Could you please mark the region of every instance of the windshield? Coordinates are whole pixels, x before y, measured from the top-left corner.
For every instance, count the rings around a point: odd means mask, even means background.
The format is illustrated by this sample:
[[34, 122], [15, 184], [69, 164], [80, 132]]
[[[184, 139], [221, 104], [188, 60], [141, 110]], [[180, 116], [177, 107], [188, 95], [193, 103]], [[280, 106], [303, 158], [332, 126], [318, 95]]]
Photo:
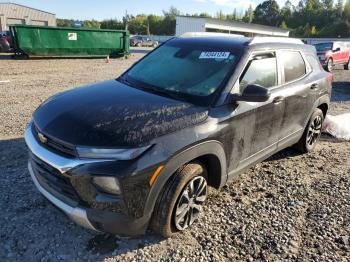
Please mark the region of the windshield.
[[129, 70], [124, 76], [129, 82], [138, 84], [147, 89], [147, 88], [161, 92], [171, 93], [179, 95], [197, 97], [203, 98], [212, 95], [221, 85], [231, 70], [236, 61], [236, 55], [229, 50], [220, 49], [220, 47], [204, 47], [193, 45], [181, 45], [167, 43], [154, 51]]
[[321, 44], [316, 44], [314, 45], [317, 51], [325, 51], [332, 50], [333, 43], [319, 43]]

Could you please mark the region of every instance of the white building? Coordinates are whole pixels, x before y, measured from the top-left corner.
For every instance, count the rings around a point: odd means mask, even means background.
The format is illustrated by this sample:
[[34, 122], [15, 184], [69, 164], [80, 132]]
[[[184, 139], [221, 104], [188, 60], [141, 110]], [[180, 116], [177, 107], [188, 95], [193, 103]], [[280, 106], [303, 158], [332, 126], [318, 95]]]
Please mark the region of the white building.
[[187, 32], [221, 32], [235, 34], [239, 34], [247, 36], [254, 36], [258, 35], [267, 36], [278, 36], [289, 37], [289, 30], [281, 29], [281, 28], [262, 25], [245, 23], [243, 22], [222, 20], [210, 18], [191, 17], [185, 16], [176, 16], [176, 36], [182, 35]]
[[25, 6], [12, 3], [0, 3], [0, 32], [9, 31], [9, 25], [17, 24], [28, 25], [51, 26], [56, 26], [56, 15], [51, 13], [32, 8]]

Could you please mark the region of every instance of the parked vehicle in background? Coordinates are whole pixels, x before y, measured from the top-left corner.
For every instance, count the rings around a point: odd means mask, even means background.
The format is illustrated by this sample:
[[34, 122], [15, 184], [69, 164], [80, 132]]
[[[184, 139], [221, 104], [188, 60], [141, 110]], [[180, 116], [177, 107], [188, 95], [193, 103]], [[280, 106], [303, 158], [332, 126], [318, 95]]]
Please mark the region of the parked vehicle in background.
[[151, 40], [149, 37], [141, 36], [134, 36], [130, 38], [130, 45], [134, 47], [157, 47], [159, 43], [156, 41]]
[[25, 139], [30, 151], [29, 170], [32, 178], [39, 191], [77, 223], [91, 229], [123, 235], [135, 235], [143, 233], [149, 228], [162, 235], [168, 237], [191, 226], [203, 210], [209, 186], [219, 189], [244, 170], [285, 148], [293, 145], [303, 153], [313, 150], [321, 133], [321, 129], [330, 101], [332, 75], [324, 71], [317, 58], [314, 48], [296, 39], [232, 37], [206, 33], [199, 37], [190, 34], [171, 39], [136, 63], [122, 75], [115, 79], [67, 91], [50, 98], [38, 107], [25, 131]]
[[322, 65], [328, 72], [332, 71], [333, 67], [336, 65], [344, 65], [344, 70], [349, 70], [350, 54], [350, 43], [344, 42], [329, 42], [325, 43], [319, 43], [314, 45], [317, 51], [317, 54]]
[[10, 49], [10, 44], [8, 40], [8, 37], [5, 35], [0, 35], [0, 52], [8, 52]]

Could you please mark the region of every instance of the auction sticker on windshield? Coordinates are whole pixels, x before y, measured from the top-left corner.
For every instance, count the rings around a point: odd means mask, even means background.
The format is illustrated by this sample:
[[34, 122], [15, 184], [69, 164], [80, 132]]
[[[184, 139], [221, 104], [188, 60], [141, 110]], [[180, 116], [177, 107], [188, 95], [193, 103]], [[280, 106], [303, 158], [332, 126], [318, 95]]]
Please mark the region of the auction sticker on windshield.
[[231, 52], [202, 52], [199, 57], [199, 59], [227, 59], [229, 57], [230, 53]]

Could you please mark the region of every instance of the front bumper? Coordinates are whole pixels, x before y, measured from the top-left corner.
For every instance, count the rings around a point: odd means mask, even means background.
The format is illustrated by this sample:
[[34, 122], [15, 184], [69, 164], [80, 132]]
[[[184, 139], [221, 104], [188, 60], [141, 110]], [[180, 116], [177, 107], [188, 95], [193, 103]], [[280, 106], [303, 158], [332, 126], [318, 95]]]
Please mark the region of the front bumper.
[[31, 163], [29, 161], [28, 165], [28, 169], [32, 179], [35, 185], [40, 192], [51, 202], [65, 213], [76, 223], [86, 228], [98, 231], [90, 222], [87, 216], [86, 210], [78, 207], [72, 207], [57, 198], [44, 189], [39, 183], [34, 173]]
[[[67, 195], [63, 195], [55, 189], [61, 185], [65, 187], [69, 186], [63, 184], [58, 181], [61, 177], [70, 178], [69, 180], [81, 176], [76, 173], [79, 169], [83, 169], [88, 166], [98, 166], [105, 163], [110, 164], [110, 160], [83, 159], [73, 158], [68, 158], [50, 151], [39, 143], [32, 132], [32, 123], [30, 123], [25, 131], [25, 141], [31, 153], [30, 159], [28, 163], [28, 168], [32, 179], [35, 185], [42, 194], [51, 202], [61, 210], [76, 223], [86, 228], [97, 231], [101, 231], [121, 235], [138, 235], [142, 234], [146, 231], [150, 217], [149, 215], [130, 216], [128, 213], [111, 210], [111, 208], [96, 207], [102, 203], [88, 203], [80, 197], [80, 200], [67, 198]], [[48, 179], [42, 175], [43, 171], [37, 165], [38, 161], [47, 166], [53, 168], [57, 172], [49, 173], [53, 175]], [[57, 181], [51, 186], [46, 182], [52, 179]], [[129, 190], [125, 194], [129, 196], [133, 191]], [[128, 200], [133, 200], [133, 197], [128, 197]], [[121, 206], [125, 205], [121, 200]], [[130, 212], [131, 205], [127, 210]], [[138, 211], [143, 209], [136, 208]], [[115, 206], [117, 203], [113, 203]]]

